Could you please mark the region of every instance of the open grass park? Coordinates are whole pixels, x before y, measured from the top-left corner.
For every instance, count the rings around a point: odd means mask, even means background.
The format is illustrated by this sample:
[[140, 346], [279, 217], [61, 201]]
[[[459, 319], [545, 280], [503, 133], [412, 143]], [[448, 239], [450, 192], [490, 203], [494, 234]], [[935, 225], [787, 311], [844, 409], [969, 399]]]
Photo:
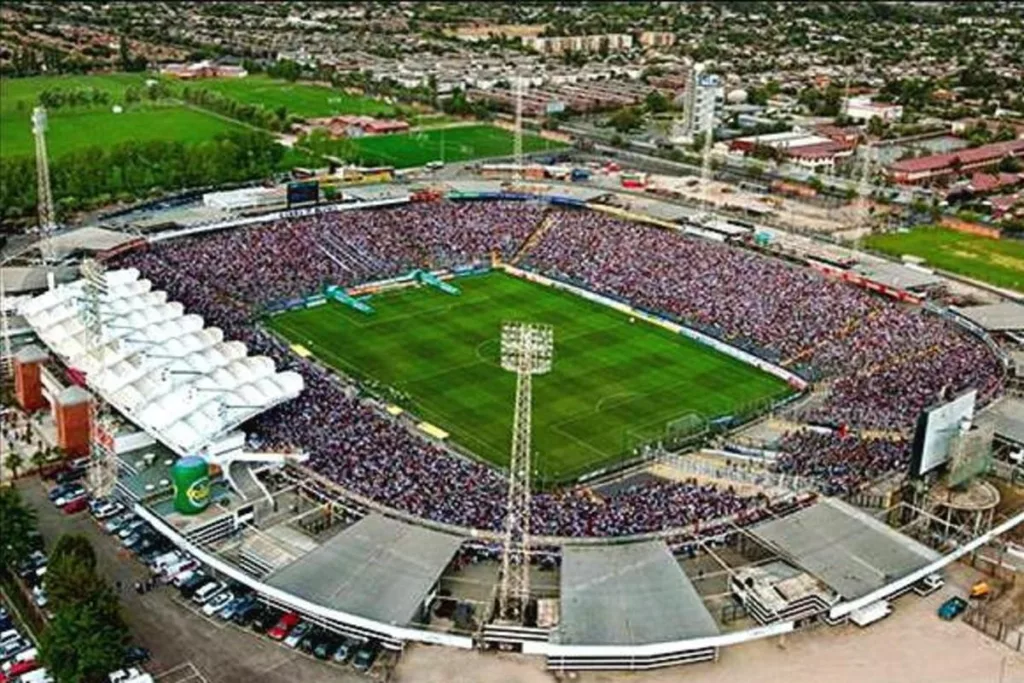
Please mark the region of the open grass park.
[[564, 480], [627, 456], [638, 444], [662, 437], [670, 425], [693, 424], [744, 411], [790, 392], [785, 382], [686, 338], [591, 301], [499, 272], [453, 280], [458, 296], [423, 286], [375, 295], [368, 300], [375, 312], [365, 314], [337, 303], [280, 314], [269, 318], [271, 328], [345, 374], [379, 382], [407, 396], [406, 405], [415, 415], [449, 433], [458, 444], [496, 465], [507, 466], [516, 380], [499, 365], [500, 334], [503, 321], [543, 322], [554, 326], [554, 370], [534, 378], [533, 407], [535, 465], [542, 483]]
[[1006, 238], [998, 239], [965, 233], [942, 227], [928, 227], [901, 232], [873, 235], [866, 240], [867, 247], [898, 257], [911, 255], [924, 259], [927, 266], [951, 272], [1001, 287], [1024, 292], [1024, 241]]

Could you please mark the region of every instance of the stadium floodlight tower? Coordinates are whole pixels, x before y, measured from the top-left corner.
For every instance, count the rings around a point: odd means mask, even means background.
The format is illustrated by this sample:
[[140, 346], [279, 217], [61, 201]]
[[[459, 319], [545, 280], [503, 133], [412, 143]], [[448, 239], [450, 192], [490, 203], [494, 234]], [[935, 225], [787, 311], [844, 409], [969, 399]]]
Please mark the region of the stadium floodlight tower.
[[55, 259], [52, 238], [56, 223], [52, 197], [46, 140], [47, 114], [45, 107], [36, 107], [33, 112], [32, 122], [35, 147], [37, 178], [37, 207], [40, 236], [40, 250], [43, 263], [48, 263]]
[[504, 533], [504, 543], [499, 601], [500, 619], [508, 621], [522, 621], [530, 596], [529, 575], [529, 561], [530, 505], [532, 376], [550, 372], [553, 360], [554, 332], [550, 325], [516, 322], [503, 323], [501, 338], [501, 368], [517, 374], [515, 406], [509, 473], [508, 499]]

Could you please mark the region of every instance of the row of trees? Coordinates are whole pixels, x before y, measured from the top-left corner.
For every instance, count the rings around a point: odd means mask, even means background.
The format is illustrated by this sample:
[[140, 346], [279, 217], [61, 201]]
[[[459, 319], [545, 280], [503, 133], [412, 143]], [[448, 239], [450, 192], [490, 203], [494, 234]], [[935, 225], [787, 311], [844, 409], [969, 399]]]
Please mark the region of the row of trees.
[[61, 88], [50, 88], [39, 91], [38, 100], [40, 104], [48, 109], [54, 109], [102, 105], [109, 105], [112, 99], [110, 92], [90, 87], [65, 89]]
[[[120, 668], [130, 635], [121, 613], [117, 595], [96, 571], [97, 561], [91, 542], [82, 535], [73, 534], [60, 537], [49, 555], [45, 582], [49, 605], [53, 616], [42, 634], [40, 656], [48, 671], [56, 680], [86, 683], [105, 681], [109, 672]], [[7, 487], [0, 490], [0, 566], [7, 575], [30, 555], [33, 550], [31, 538], [37, 531], [36, 512], [23, 503], [17, 488]]]
[[291, 123], [286, 106], [282, 105], [273, 110], [267, 109], [257, 105], [242, 103], [211, 90], [205, 89], [184, 87], [181, 92], [182, 98], [187, 102], [249, 124], [276, 132], [285, 131], [290, 128]]
[[[193, 143], [170, 141], [127, 142], [110, 148], [94, 147], [81, 149], [61, 156], [51, 164], [51, 184], [60, 217], [75, 211], [103, 206], [115, 201], [127, 202], [186, 188], [222, 184], [270, 177], [282, 168], [286, 151], [268, 133], [246, 130], [224, 133], [211, 140]], [[32, 215], [36, 206], [35, 163], [31, 156], [0, 159], [0, 215], [7, 221]]]

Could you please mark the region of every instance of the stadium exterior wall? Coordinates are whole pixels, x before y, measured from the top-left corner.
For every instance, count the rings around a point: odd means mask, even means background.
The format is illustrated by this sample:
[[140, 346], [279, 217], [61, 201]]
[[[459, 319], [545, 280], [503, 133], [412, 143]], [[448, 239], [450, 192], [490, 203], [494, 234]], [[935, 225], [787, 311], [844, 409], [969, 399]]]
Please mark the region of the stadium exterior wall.
[[712, 348], [717, 351], [782, 379], [802, 391], [808, 387], [808, 382], [795, 373], [780, 366], [771, 363], [755, 355], [732, 346], [701, 332], [629, 306], [613, 299], [592, 292], [588, 290], [503, 263], [502, 268], [511, 275], [533, 282], [572, 293], [580, 297], [637, 317], [670, 331]]

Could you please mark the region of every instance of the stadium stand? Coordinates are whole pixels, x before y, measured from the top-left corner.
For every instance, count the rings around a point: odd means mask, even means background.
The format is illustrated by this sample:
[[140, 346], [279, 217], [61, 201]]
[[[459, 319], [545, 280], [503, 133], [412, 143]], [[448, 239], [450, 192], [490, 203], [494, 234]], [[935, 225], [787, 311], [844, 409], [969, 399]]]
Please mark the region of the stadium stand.
[[[298, 398], [267, 412], [251, 423], [253, 446], [307, 450], [307, 466], [345, 488], [403, 512], [444, 523], [493, 530], [501, 529], [505, 503], [506, 480], [491, 468], [456, 455], [410, 433], [313, 361], [299, 357], [256, 324], [258, 314], [276, 301], [308, 295], [328, 284], [350, 286], [401, 274], [413, 269], [489, 263], [493, 253], [510, 260], [549, 211], [559, 211], [559, 219], [522, 261], [525, 266], [670, 317], [811, 377], [826, 378], [831, 389], [825, 401], [806, 411], [805, 419], [854, 429], [847, 439], [796, 434], [786, 440], [779, 468], [816, 478], [826, 492], [847, 492], [874, 477], [906, 467], [906, 442], [859, 439], [856, 429], [908, 430], [920, 410], [944, 393], [977, 386], [982, 403], [1000, 392], [1003, 369], [985, 344], [945, 321], [773, 258], [588, 211], [552, 209], [523, 201], [431, 203], [288, 219], [161, 243], [117, 257], [118, 266], [137, 268], [158, 287], [256, 353], [271, 357], [280, 368], [301, 373], [306, 388]], [[602, 496], [581, 489], [534, 496], [534, 533], [565, 536], [613, 536], [650, 532], [732, 514], [753, 516], [764, 500], [738, 497], [733, 491], [687, 481], [643, 483]]]

